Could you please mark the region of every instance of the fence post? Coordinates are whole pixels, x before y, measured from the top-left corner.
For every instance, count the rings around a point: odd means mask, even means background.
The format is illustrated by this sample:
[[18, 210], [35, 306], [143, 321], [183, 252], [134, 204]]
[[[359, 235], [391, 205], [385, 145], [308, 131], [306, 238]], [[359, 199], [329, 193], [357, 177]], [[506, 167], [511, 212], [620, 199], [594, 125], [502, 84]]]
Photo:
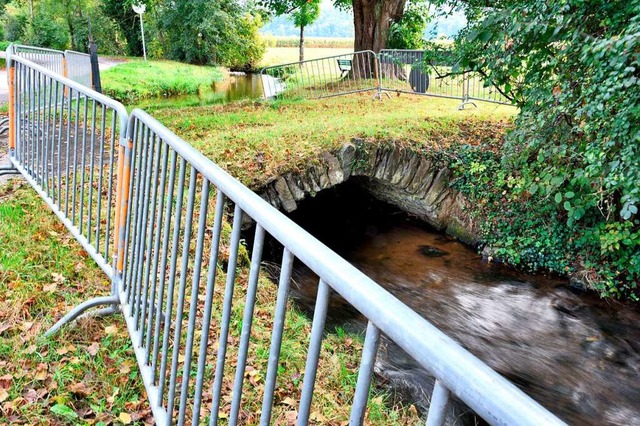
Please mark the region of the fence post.
[[116, 203], [115, 218], [116, 230], [114, 238], [114, 252], [116, 257], [115, 274], [118, 275], [123, 272], [124, 258], [124, 244], [126, 221], [129, 203], [129, 184], [131, 172], [130, 163], [131, 151], [133, 147], [132, 138], [128, 137], [125, 140], [126, 145], [120, 144], [118, 154], [118, 173], [116, 179]]
[[16, 122], [15, 107], [15, 64], [12, 58], [12, 54], [13, 44], [7, 50], [7, 58], [8, 76], [9, 108], [9, 134], [8, 139], [9, 155], [13, 156], [16, 145], [16, 130], [15, 126]]

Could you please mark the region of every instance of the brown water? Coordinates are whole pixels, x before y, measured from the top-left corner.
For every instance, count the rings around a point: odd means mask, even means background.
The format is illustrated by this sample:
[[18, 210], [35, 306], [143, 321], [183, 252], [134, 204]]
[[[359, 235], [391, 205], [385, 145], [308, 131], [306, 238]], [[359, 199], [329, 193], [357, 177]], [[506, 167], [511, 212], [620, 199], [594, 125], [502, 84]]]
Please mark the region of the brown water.
[[[571, 289], [566, 280], [519, 273], [501, 265], [487, 264], [473, 250], [402, 215], [384, 213], [368, 222], [361, 216], [342, 221], [348, 200], [362, 204], [353, 194], [347, 194], [326, 210], [315, 208], [300, 211], [297, 218], [305, 217], [303, 226], [335, 248], [358, 268], [541, 403], [570, 424], [600, 425], [605, 424], [640, 425], [640, 310], [637, 305], [603, 301], [594, 295]], [[393, 345], [386, 347], [386, 357], [379, 357], [377, 370], [384, 380], [396, 380], [410, 397], [420, 399], [425, 391], [421, 387], [426, 375]], [[333, 298], [331, 314], [334, 322], [359, 322], [357, 314], [341, 300]], [[311, 309], [315, 288], [304, 279], [305, 272], [300, 270], [300, 284], [294, 295], [306, 309]], [[379, 205], [364, 210], [380, 213]]]
[[[216, 104], [223, 104], [246, 99], [259, 99], [263, 98], [263, 88], [260, 74], [247, 74], [245, 75], [231, 75], [221, 82], [213, 83], [211, 87], [200, 90], [198, 94], [154, 98], [142, 101], [136, 104], [137, 107], [151, 109], [170, 108], [174, 108], [211, 105]], [[267, 79], [272, 77], [265, 76]]]

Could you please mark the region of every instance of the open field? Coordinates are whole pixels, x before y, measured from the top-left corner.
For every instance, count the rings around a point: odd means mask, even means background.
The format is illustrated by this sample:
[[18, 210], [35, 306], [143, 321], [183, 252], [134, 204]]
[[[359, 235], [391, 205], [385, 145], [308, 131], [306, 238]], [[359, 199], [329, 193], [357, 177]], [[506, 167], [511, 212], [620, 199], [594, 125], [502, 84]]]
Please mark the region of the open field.
[[[354, 43], [354, 38], [330, 37], [305, 37], [305, 46], [312, 48], [352, 48]], [[281, 36], [276, 36], [264, 35], [262, 38], [267, 47], [297, 47], [299, 44], [299, 36], [294, 36], [287, 37]]]
[[[266, 51], [260, 65], [264, 67], [267, 66], [277, 65], [286, 63], [297, 62], [299, 58], [299, 49], [296, 47], [269, 47]], [[347, 48], [305, 48], [305, 59], [314, 59], [331, 56], [345, 54], [353, 52], [353, 47]]]

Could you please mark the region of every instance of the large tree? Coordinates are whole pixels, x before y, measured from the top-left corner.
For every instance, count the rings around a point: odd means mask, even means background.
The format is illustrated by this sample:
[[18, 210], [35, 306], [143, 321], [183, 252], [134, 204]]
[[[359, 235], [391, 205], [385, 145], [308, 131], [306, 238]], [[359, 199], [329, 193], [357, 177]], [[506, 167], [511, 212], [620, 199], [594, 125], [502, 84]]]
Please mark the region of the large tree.
[[[366, 50], [371, 50], [378, 52], [382, 49], [386, 48], [390, 29], [392, 24], [399, 21], [403, 16], [408, 0], [334, 0], [334, 5], [343, 9], [352, 9], [354, 17], [354, 26], [355, 36], [354, 47], [355, 51]], [[257, 3], [279, 15], [291, 13], [307, 0], [258, 0]]]
[[402, 18], [405, 8], [407, 0], [352, 0], [352, 5], [354, 17], [354, 27], [355, 35], [354, 48], [356, 51], [367, 50], [378, 52], [386, 47], [389, 36], [389, 31], [392, 24], [398, 21]]

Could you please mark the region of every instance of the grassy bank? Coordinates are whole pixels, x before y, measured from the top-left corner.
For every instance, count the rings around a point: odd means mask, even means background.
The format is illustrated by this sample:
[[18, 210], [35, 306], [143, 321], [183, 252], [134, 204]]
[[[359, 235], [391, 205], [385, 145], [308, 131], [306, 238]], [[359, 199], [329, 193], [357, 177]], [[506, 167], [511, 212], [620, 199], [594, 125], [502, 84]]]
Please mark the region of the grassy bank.
[[248, 185], [256, 187], [277, 174], [302, 167], [324, 150], [333, 150], [354, 138], [364, 138], [372, 142], [392, 140], [396, 143], [438, 149], [454, 144], [465, 143], [476, 145], [488, 140], [499, 142], [514, 112], [515, 108], [483, 104], [480, 108], [457, 111], [459, 101], [403, 95], [381, 101], [372, 99], [369, 94], [309, 101], [247, 102], [225, 105], [183, 107], [178, 115], [174, 109], [158, 107], [149, 112], [187, 141]]
[[[74, 327], [67, 327], [48, 340], [41, 335], [55, 320], [79, 302], [108, 292], [109, 281], [29, 186], [10, 185], [0, 189], [0, 246], [14, 249], [0, 251], [0, 405], [0, 424], [139, 424], [151, 422], [151, 415], [123, 320], [120, 315], [82, 320]], [[316, 425], [344, 424], [348, 417], [362, 344], [361, 337], [347, 334], [339, 329], [327, 335], [323, 344], [311, 417]], [[253, 325], [240, 424], [257, 424], [260, 412], [277, 291], [275, 284], [262, 277], [259, 287]], [[286, 320], [273, 416], [273, 424], [292, 424], [301, 390], [307, 343], [310, 321], [290, 303]], [[245, 250], [238, 272], [223, 389], [230, 390], [233, 384], [248, 272], [248, 263]], [[365, 420], [370, 424], [411, 425], [420, 422], [413, 407], [393, 407], [387, 395], [373, 391]], [[214, 306], [214, 318], [219, 312], [224, 285], [218, 285]], [[230, 410], [230, 398], [226, 395], [219, 412], [223, 423]], [[207, 394], [202, 409], [209, 410], [211, 395]], [[211, 383], [211, 369], [207, 369], [205, 383]], [[222, 284], [226, 279], [221, 267], [218, 279]]]
[[107, 70], [101, 73], [103, 93], [124, 103], [129, 103], [158, 96], [171, 96], [197, 93], [201, 86], [209, 86], [212, 82], [224, 80], [224, 72], [218, 67], [198, 66], [169, 61], [150, 61], [130, 60]]

